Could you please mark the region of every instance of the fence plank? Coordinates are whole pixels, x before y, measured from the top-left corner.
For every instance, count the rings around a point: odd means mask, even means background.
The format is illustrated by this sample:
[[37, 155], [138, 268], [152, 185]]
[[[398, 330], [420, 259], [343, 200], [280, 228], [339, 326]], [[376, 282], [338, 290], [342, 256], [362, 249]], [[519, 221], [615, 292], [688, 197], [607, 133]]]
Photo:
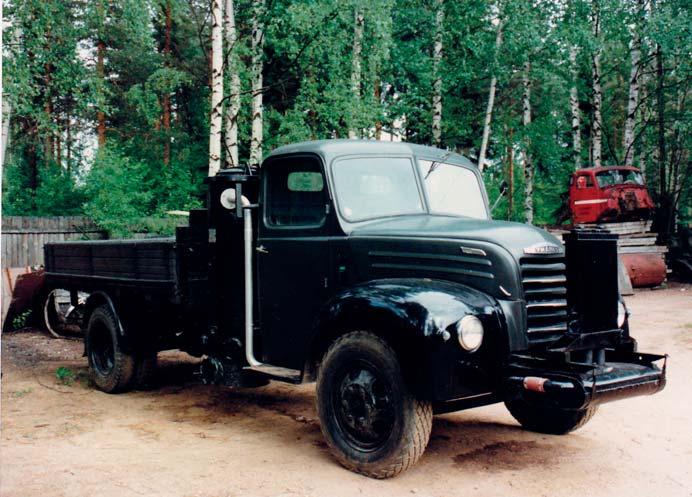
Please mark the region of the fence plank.
[[84, 238], [93, 239], [106, 239], [106, 234], [97, 227], [93, 221], [88, 218], [75, 216], [53, 217], [6, 216], [2, 218], [1, 254], [2, 260], [2, 267], [20, 267], [40, 265], [44, 264], [43, 257], [43, 244], [50, 242], [63, 241], [72, 239], [77, 240]]

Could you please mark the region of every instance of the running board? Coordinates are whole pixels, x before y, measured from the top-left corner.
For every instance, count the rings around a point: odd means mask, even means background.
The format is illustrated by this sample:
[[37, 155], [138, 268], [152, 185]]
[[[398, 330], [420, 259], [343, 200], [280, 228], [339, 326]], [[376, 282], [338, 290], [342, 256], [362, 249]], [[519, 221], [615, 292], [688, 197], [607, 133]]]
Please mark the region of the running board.
[[244, 368], [247, 370], [255, 372], [264, 375], [269, 379], [296, 384], [302, 383], [302, 372], [298, 370], [263, 364], [259, 366]]

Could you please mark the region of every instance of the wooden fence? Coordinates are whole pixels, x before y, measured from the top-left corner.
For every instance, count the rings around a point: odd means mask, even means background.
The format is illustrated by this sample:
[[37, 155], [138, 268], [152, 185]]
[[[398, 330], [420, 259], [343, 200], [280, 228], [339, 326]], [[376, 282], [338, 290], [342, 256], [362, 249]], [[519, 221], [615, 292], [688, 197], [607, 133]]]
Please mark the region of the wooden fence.
[[40, 217], [6, 216], [2, 218], [2, 233], [1, 237], [2, 253], [2, 267], [21, 267], [43, 265], [43, 247], [46, 242], [87, 239], [106, 239], [106, 233], [98, 228], [90, 219], [83, 217]]

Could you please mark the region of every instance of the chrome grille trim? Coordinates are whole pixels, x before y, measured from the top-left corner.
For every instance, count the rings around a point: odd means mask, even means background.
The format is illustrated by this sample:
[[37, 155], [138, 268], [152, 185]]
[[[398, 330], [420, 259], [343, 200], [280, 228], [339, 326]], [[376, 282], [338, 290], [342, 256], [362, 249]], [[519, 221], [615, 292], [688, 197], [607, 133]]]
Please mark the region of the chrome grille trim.
[[526, 303], [527, 319], [527, 331], [530, 344], [535, 345], [548, 343], [558, 338], [567, 331], [566, 270], [564, 255], [547, 256], [531, 256], [523, 257], [520, 262], [523, 292]]

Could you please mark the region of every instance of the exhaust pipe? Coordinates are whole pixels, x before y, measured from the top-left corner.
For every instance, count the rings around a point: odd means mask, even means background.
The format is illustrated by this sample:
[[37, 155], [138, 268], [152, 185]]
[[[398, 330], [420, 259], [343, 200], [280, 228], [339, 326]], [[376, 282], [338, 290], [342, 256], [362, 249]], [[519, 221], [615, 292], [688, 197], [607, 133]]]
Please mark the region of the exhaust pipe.
[[241, 196], [241, 200], [243, 209], [244, 229], [244, 286], [245, 308], [245, 353], [248, 364], [252, 367], [259, 367], [264, 365], [254, 357], [254, 340], [253, 325], [254, 311], [253, 306], [254, 296], [253, 291], [252, 244], [253, 240], [252, 221], [252, 209], [253, 207], [245, 196]]

